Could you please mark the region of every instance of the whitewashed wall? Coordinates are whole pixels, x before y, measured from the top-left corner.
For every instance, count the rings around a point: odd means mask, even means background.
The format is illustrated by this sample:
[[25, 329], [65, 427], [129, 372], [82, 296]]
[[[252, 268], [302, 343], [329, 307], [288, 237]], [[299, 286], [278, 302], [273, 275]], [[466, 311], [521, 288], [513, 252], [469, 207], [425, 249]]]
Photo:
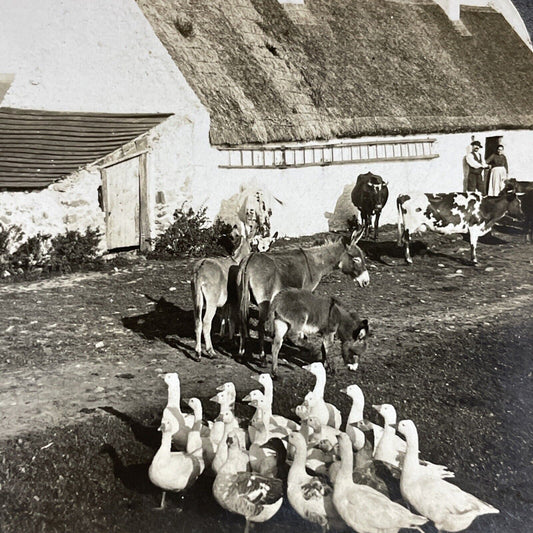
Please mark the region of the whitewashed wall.
[[[334, 212], [340, 197], [344, 194], [342, 202], [347, 209], [345, 213], [336, 213], [336, 219], [343, 221], [354, 213], [350, 204], [349, 195], [358, 175], [370, 171], [381, 176], [388, 181], [390, 196], [382, 216], [382, 223], [396, 223], [395, 199], [399, 194], [411, 191], [436, 192], [449, 192], [463, 190], [464, 175], [463, 162], [473, 135], [485, 145], [485, 137], [502, 136], [510, 167], [510, 175], [521, 180], [533, 180], [533, 151], [528, 148], [533, 145], [533, 131], [497, 131], [492, 132], [474, 132], [470, 134], [436, 135], [437, 143], [434, 151], [439, 154], [438, 158], [427, 160], [378, 162], [343, 165], [336, 165], [282, 169], [218, 169], [216, 176], [210, 177], [210, 190], [206, 193], [204, 185], [194, 189], [194, 197], [197, 204], [206, 203], [210, 208], [210, 214], [216, 217], [222, 201], [237, 193], [241, 185], [250, 183], [268, 190], [285, 203], [282, 207], [274, 203], [274, 214], [272, 218], [272, 229], [288, 236], [306, 235], [329, 230], [328, 219], [325, 214]], [[401, 139], [401, 137], [389, 137], [386, 139]], [[366, 138], [360, 140], [374, 140], [377, 138]]]

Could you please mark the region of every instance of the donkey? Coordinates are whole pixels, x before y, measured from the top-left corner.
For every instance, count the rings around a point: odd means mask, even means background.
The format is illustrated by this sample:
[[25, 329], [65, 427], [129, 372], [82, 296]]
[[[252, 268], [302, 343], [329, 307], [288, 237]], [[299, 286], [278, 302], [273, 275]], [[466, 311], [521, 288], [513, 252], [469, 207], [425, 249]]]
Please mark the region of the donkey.
[[334, 342], [336, 334], [342, 343], [342, 356], [345, 364], [352, 370], [356, 369], [359, 361], [359, 357], [366, 349], [366, 339], [369, 329], [368, 320], [359, 318], [358, 313], [347, 311], [337, 299], [330, 297], [323, 297], [315, 295], [310, 291], [290, 288], [281, 291], [273, 298], [270, 308], [270, 317], [273, 323], [274, 337], [272, 348], [272, 374], [276, 377], [278, 364], [278, 355], [285, 336], [289, 330], [300, 336], [316, 333], [322, 335], [322, 361], [326, 370], [332, 370], [327, 360], [327, 354]]
[[360, 286], [365, 287], [370, 282], [363, 252], [356, 244], [364, 233], [364, 227], [361, 231], [353, 233], [349, 241], [342, 238], [328, 241], [324, 244], [305, 249], [301, 247], [273, 253], [253, 253], [240, 263], [237, 275], [237, 282], [239, 305], [239, 320], [240, 338], [239, 355], [243, 358], [245, 350], [245, 340], [248, 335], [249, 308], [251, 299], [259, 308], [258, 333], [261, 354], [260, 358], [262, 367], [267, 365], [264, 349], [264, 326], [272, 299], [284, 288], [300, 288], [312, 291], [316, 288], [323, 276], [338, 268], [344, 273], [355, 279]]
[[232, 273], [237, 267], [241, 260], [251, 252], [251, 242], [246, 238], [244, 228], [239, 232], [236, 224], [228, 236], [229, 241], [226, 245], [233, 249], [229, 257], [206, 258], [199, 261], [194, 265], [191, 285], [195, 322], [196, 344], [196, 361], [200, 361], [202, 353], [201, 338], [203, 331], [207, 357], [216, 358], [216, 352], [213, 347], [211, 339], [211, 332], [212, 322], [218, 308], [222, 308], [222, 325], [228, 324], [229, 338], [233, 337], [235, 321], [238, 315], [235, 282], [236, 272]]

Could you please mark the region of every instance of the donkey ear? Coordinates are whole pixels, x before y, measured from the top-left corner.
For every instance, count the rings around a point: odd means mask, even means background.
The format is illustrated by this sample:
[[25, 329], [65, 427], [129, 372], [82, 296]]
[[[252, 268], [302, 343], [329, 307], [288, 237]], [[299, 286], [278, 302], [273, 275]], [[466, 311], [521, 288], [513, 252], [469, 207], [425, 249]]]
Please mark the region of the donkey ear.
[[274, 240], [274, 239], [278, 239], [278, 232], [277, 230], [271, 238]]
[[365, 230], [364, 225], [361, 229], [357, 230], [356, 230], [352, 233], [351, 238], [350, 244], [353, 245], [357, 244], [363, 235]]

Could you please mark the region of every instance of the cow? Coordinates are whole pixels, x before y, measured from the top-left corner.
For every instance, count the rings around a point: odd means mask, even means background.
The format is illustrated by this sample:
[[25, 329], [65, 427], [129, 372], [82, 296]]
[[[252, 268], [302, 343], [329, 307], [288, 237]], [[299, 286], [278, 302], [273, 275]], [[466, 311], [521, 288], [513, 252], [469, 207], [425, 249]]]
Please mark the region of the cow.
[[434, 194], [424, 193], [405, 194], [399, 195], [397, 199], [398, 217], [398, 246], [404, 246], [405, 259], [408, 264], [412, 264], [409, 247], [409, 241], [412, 233], [428, 229], [444, 234], [469, 233], [472, 264], [477, 265], [476, 249], [478, 238], [489, 232], [497, 221], [504, 217], [510, 209], [516, 210], [520, 207], [514, 187], [507, 185], [499, 196], [489, 196], [483, 197], [478, 191]]
[[370, 172], [366, 172], [368, 173], [359, 175], [351, 194], [351, 200], [355, 207], [358, 208], [361, 214], [362, 223], [365, 230], [364, 238], [368, 238], [372, 221], [372, 217], [374, 214], [374, 240], [378, 239], [378, 229], [381, 212], [388, 199], [389, 193], [387, 184], [381, 177]]

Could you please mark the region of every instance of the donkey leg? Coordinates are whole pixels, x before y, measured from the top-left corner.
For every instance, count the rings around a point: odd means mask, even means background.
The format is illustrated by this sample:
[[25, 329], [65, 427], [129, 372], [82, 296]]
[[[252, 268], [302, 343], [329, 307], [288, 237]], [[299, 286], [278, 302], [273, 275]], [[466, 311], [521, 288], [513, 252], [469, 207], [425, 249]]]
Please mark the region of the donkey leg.
[[195, 348], [196, 356], [196, 360], [200, 360], [202, 353], [201, 343], [202, 333], [202, 318], [198, 315], [196, 316], [195, 317], [195, 326], [196, 344]]
[[322, 354], [322, 362], [326, 371], [332, 374], [334, 373], [334, 369], [332, 364], [327, 361], [327, 354], [334, 342], [334, 333], [329, 333], [324, 335], [321, 348]]
[[263, 302], [258, 305], [259, 310], [258, 325], [257, 327], [260, 352], [260, 366], [265, 367], [267, 366], [266, 356], [264, 346], [265, 327], [265, 323], [268, 317], [269, 306], [269, 302]]
[[218, 357], [213, 347], [211, 337], [211, 332], [212, 322], [216, 312], [217, 307], [208, 303], [206, 306], [205, 314], [203, 320], [203, 330], [204, 338], [206, 346], [206, 353], [209, 358], [213, 358]]
[[272, 376], [275, 380], [277, 376], [278, 362], [278, 355], [283, 342], [283, 340], [289, 328], [288, 324], [278, 319], [274, 319], [274, 337], [272, 347]]

